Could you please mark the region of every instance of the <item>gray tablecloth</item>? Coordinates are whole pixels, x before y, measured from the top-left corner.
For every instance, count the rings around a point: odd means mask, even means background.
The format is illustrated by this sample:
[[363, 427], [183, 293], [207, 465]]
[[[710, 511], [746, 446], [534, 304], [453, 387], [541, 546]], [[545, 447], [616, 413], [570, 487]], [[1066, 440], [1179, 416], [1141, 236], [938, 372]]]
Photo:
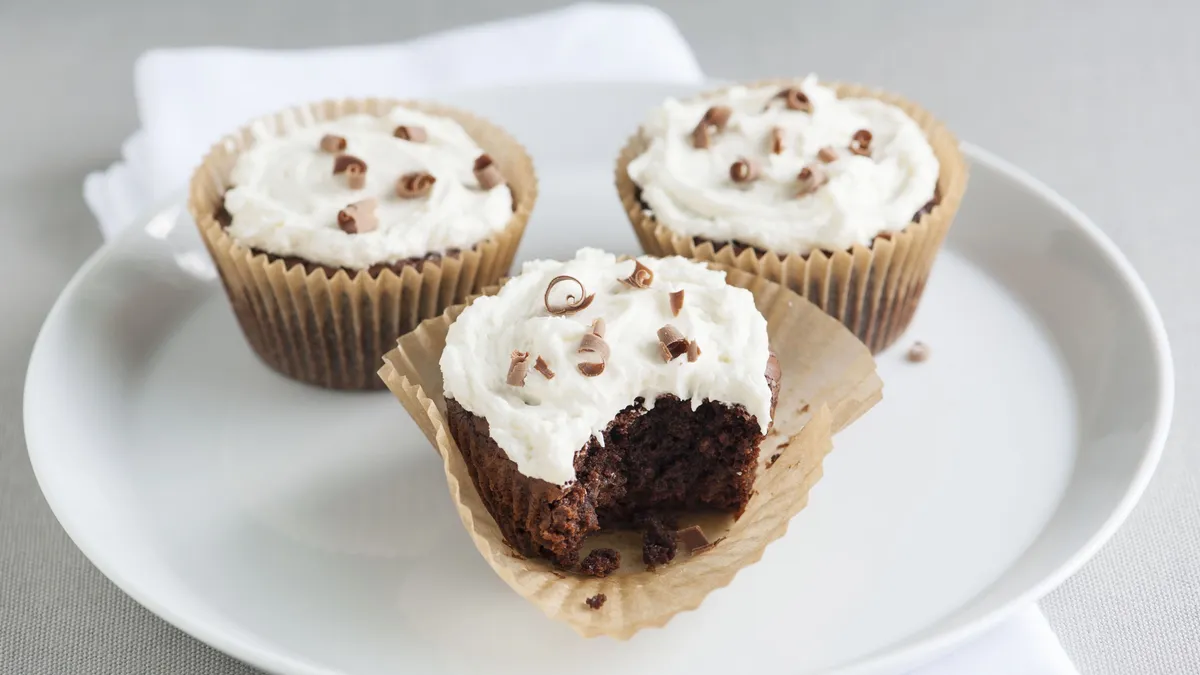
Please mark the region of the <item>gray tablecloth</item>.
[[[902, 92], [934, 110], [961, 135], [1034, 172], [1093, 217], [1130, 257], [1158, 301], [1172, 338], [1178, 375], [1176, 420], [1162, 465], [1146, 497], [1128, 523], [1094, 561], [1041, 604], [1083, 673], [1200, 673], [1200, 454], [1196, 410], [1200, 400], [1200, 304], [1185, 280], [1200, 278], [1191, 259], [1200, 248], [1196, 162], [1200, 154], [1200, 2], [1140, 3], [1117, 0], [1040, 3], [1033, 0], [954, 2], [743, 0], [735, 2], [660, 1], [678, 23], [709, 75], [738, 79], [813, 71], [832, 78], [869, 82]], [[59, 290], [101, 240], [79, 194], [83, 175], [116, 159], [119, 144], [137, 126], [130, 73], [135, 56], [148, 47], [212, 44], [288, 47], [394, 41], [450, 26], [544, 9], [557, 4], [542, 0], [446, 2], [332, 2], [328, 0], [209, 0], [201, 2], [50, 0], [38, 3], [0, 2], [0, 148], [0, 310], [0, 672], [45, 675], [129, 673], [237, 673], [253, 671], [178, 632], [126, 597], [85, 561], [56, 523], [31, 474], [21, 426], [21, 394], [26, 363], [40, 323]]]

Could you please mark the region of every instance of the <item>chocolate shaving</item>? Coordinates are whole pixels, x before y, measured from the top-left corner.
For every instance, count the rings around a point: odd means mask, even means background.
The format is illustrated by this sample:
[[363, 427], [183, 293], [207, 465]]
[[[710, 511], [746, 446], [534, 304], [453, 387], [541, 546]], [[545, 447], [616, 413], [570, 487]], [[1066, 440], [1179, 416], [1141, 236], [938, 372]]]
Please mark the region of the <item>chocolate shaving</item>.
[[659, 339], [660, 347], [660, 352], [663, 356], [665, 361], [670, 361], [679, 356], [685, 354], [688, 350], [689, 341], [672, 325], [667, 324], [658, 330], [657, 334]]
[[411, 142], [418, 143], [423, 143], [427, 141], [428, 137], [427, 131], [422, 126], [412, 126], [402, 125], [396, 127], [394, 131], [394, 137]]
[[628, 278], [619, 280], [634, 288], [644, 289], [648, 287], [652, 284], [654, 277], [653, 270], [643, 264], [638, 260], [634, 259], [635, 269]]
[[710, 543], [703, 531], [699, 526], [693, 525], [676, 532], [676, 539], [681, 544], [690, 552], [701, 547], [706, 546]]
[[589, 332], [582, 336], [580, 345], [577, 350], [577, 353], [593, 353], [599, 355], [602, 360], [606, 361], [610, 354], [610, 349], [606, 342], [602, 338], [593, 333]]
[[599, 593], [586, 599], [585, 602], [588, 607], [594, 610], [599, 610], [605, 603], [608, 597], [603, 593]]
[[671, 292], [669, 296], [670, 300], [670, 305], [673, 315], [677, 317], [683, 306], [685, 294], [684, 290], [676, 290], [678, 291]]
[[781, 374], [781, 368], [777, 357], [774, 352], [769, 352], [769, 354], [764, 373], [764, 377], [771, 381], [779, 381]]
[[771, 153], [776, 154], [781, 154], [784, 146], [784, 133], [782, 129], [778, 127], [772, 129], [770, 140]]
[[730, 167], [729, 173], [731, 179], [736, 183], [747, 183], [756, 180], [760, 177], [761, 170], [757, 162], [751, 159], [742, 157], [735, 161]]
[[797, 177], [799, 185], [797, 196], [803, 196], [812, 192], [828, 182], [828, 175], [821, 166], [814, 164], [801, 169]]
[[528, 368], [528, 352], [523, 352], [515, 350], [511, 354], [511, 360], [510, 367], [507, 374], [506, 383], [512, 386], [520, 387], [524, 386]]
[[489, 190], [506, 182], [499, 168], [491, 157], [486, 153], [481, 155], [474, 161], [474, 174], [482, 190]]
[[367, 170], [367, 164], [362, 160], [354, 156], [346, 154], [336, 156], [334, 164], [333, 171], [334, 175], [345, 173], [348, 185], [352, 189], [362, 189], [365, 185], [365, 178]]
[[854, 154], [862, 156], [868, 156], [871, 154], [870, 145], [872, 138], [871, 132], [865, 129], [861, 129], [856, 131], [849, 145], [849, 150]]
[[340, 229], [349, 234], [360, 234], [377, 229], [378, 225], [378, 219], [375, 213], [377, 202], [374, 198], [351, 203], [337, 213], [337, 223]]
[[552, 379], [555, 377], [555, 373], [550, 369], [546, 361], [539, 355], [536, 359], [534, 369], [547, 379]]
[[701, 352], [697, 342], [693, 341], [688, 341], [686, 352], [688, 362], [695, 362], [700, 356]]
[[605, 332], [606, 326], [604, 319], [602, 317], [598, 317], [591, 323], [591, 332], [598, 337], [603, 337]]
[[413, 172], [404, 175], [399, 178], [395, 186], [395, 192], [398, 197], [406, 199], [413, 199], [427, 196], [431, 191], [437, 179], [431, 174], [424, 172]]
[[838, 158], [837, 152], [831, 147], [826, 146], [820, 149], [818, 153], [818, 158], [825, 163], [830, 163], [834, 161]]
[[733, 112], [731, 108], [727, 106], [719, 105], [710, 107], [705, 113], [702, 121], [713, 127], [719, 132], [724, 131]]
[[320, 139], [319, 146], [322, 151], [329, 153], [337, 153], [343, 150], [347, 147], [347, 142], [345, 138], [340, 136], [330, 134], [326, 134]]
[[[568, 275], [560, 275], [551, 280], [544, 294], [544, 303], [548, 312], [552, 315], [562, 315], [571, 314], [582, 310], [591, 304], [594, 299], [594, 294], [586, 295], [586, 290], [582, 283], [577, 279]], [[579, 287], [579, 295], [571, 293], [566, 295], [565, 304], [560, 306], [551, 305], [550, 295], [555, 286], [564, 282], [572, 282]]]
[[691, 550], [691, 555], [695, 556], [708, 551], [712, 549], [725, 540], [724, 536], [710, 543], [695, 548]]
[[784, 99], [787, 108], [789, 109], [812, 113], [812, 107], [811, 101], [803, 91], [797, 87], [787, 88], [779, 92], [776, 97]]
[[605, 366], [605, 362], [582, 362], [577, 365], [578, 370], [585, 376], [590, 377], [594, 377], [603, 373]]

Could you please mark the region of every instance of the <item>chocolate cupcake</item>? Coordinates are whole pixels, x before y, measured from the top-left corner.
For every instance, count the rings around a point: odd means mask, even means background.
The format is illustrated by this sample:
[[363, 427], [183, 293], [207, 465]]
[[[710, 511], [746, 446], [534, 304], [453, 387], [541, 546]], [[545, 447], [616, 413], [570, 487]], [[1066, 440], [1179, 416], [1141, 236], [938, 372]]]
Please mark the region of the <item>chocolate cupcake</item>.
[[286, 377], [334, 389], [376, 389], [384, 387], [376, 375], [382, 354], [394, 346], [396, 338], [497, 280], [508, 271], [536, 197], [537, 183], [530, 158], [514, 139], [496, 126], [463, 112], [433, 104], [366, 99], [325, 102], [299, 107], [259, 120], [216, 144], [192, 178], [188, 203], [249, 343], [263, 361]]
[[681, 258], [623, 260], [593, 249], [582, 249], [572, 262], [530, 262], [494, 296], [477, 298], [450, 326], [440, 360], [446, 403], [446, 422], [482, 501], [512, 548], [527, 556], [546, 558], [565, 568], [577, 565], [587, 536], [604, 529], [644, 524], [657, 515], [708, 509], [740, 516], [754, 491], [760, 444], [771, 426], [782, 374], [768, 346], [767, 324], [749, 291], [725, 284], [725, 274]]
[[679, 255], [731, 265], [786, 285], [840, 320], [875, 353], [892, 343], [904, 330], [915, 311], [933, 261], [961, 201], [968, 173], [954, 136], [924, 110], [900, 98], [851, 85], [822, 85], [811, 75], [803, 80], [769, 82], [729, 88], [686, 101], [667, 100], [629, 141], [618, 159], [616, 182], [622, 202], [645, 250], [656, 255]]

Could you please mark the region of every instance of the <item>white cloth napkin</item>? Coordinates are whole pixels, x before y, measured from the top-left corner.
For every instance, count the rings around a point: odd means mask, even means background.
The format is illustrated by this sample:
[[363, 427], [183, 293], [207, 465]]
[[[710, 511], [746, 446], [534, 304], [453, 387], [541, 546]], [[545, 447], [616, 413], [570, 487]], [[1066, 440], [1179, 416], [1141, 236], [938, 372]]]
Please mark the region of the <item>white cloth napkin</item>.
[[[123, 160], [86, 178], [83, 194], [107, 238], [184, 185], [197, 160], [219, 136], [253, 117], [308, 100], [357, 95], [426, 96], [451, 90], [502, 84], [598, 81], [702, 82], [704, 77], [691, 50], [672, 21], [657, 9], [634, 5], [603, 5], [586, 3], [547, 13], [448, 31], [403, 44], [295, 51], [267, 51], [219, 48], [156, 50], [144, 54], [135, 65], [135, 89], [142, 128], [122, 145]], [[1078, 675], [1040, 611], [1031, 606], [987, 634], [912, 675]]]

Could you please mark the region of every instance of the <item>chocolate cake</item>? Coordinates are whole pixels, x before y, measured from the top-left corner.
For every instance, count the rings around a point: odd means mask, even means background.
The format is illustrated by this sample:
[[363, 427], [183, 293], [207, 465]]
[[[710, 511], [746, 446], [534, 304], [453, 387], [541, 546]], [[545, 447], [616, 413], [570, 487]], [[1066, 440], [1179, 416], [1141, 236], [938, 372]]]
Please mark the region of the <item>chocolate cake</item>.
[[[586, 250], [570, 263], [535, 263], [492, 298], [481, 298], [452, 324], [441, 363], [446, 383], [446, 419], [479, 495], [509, 544], [526, 556], [544, 557], [567, 569], [579, 564], [587, 536], [605, 529], [636, 528], [647, 532], [646, 564], [662, 565], [675, 556], [674, 532], [653, 520], [656, 515], [708, 509], [740, 516], [753, 492], [760, 444], [770, 426], [780, 386], [779, 364], [766, 346], [766, 325], [748, 292], [724, 285], [723, 274], [680, 258], [618, 262], [611, 256]], [[566, 275], [579, 283], [569, 301], [579, 308], [557, 316], [551, 298], [555, 282]], [[496, 366], [467, 368], [487, 350], [511, 349], [503, 375]], [[590, 415], [597, 420], [625, 392], [627, 403], [591, 432], [577, 420]], [[669, 318], [707, 341], [687, 339], [671, 324], [654, 331], [653, 324]], [[584, 439], [572, 447], [561, 426], [572, 424]], [[563, 343], [580, 345], [573, 364], [564, 364]], [[531, 294], [545, 290], [545, 308], [527, 308]], [[714, 345], [717, 335], [735, 336], [741, 345]], [[631, 393], [658, 390], [652, 400]], [[742, 353], [758, 363], [734, 361]], [[600, 561], [589, 558], [585, 573]], [[712, 322], [715, 311], [729, 314]]]

